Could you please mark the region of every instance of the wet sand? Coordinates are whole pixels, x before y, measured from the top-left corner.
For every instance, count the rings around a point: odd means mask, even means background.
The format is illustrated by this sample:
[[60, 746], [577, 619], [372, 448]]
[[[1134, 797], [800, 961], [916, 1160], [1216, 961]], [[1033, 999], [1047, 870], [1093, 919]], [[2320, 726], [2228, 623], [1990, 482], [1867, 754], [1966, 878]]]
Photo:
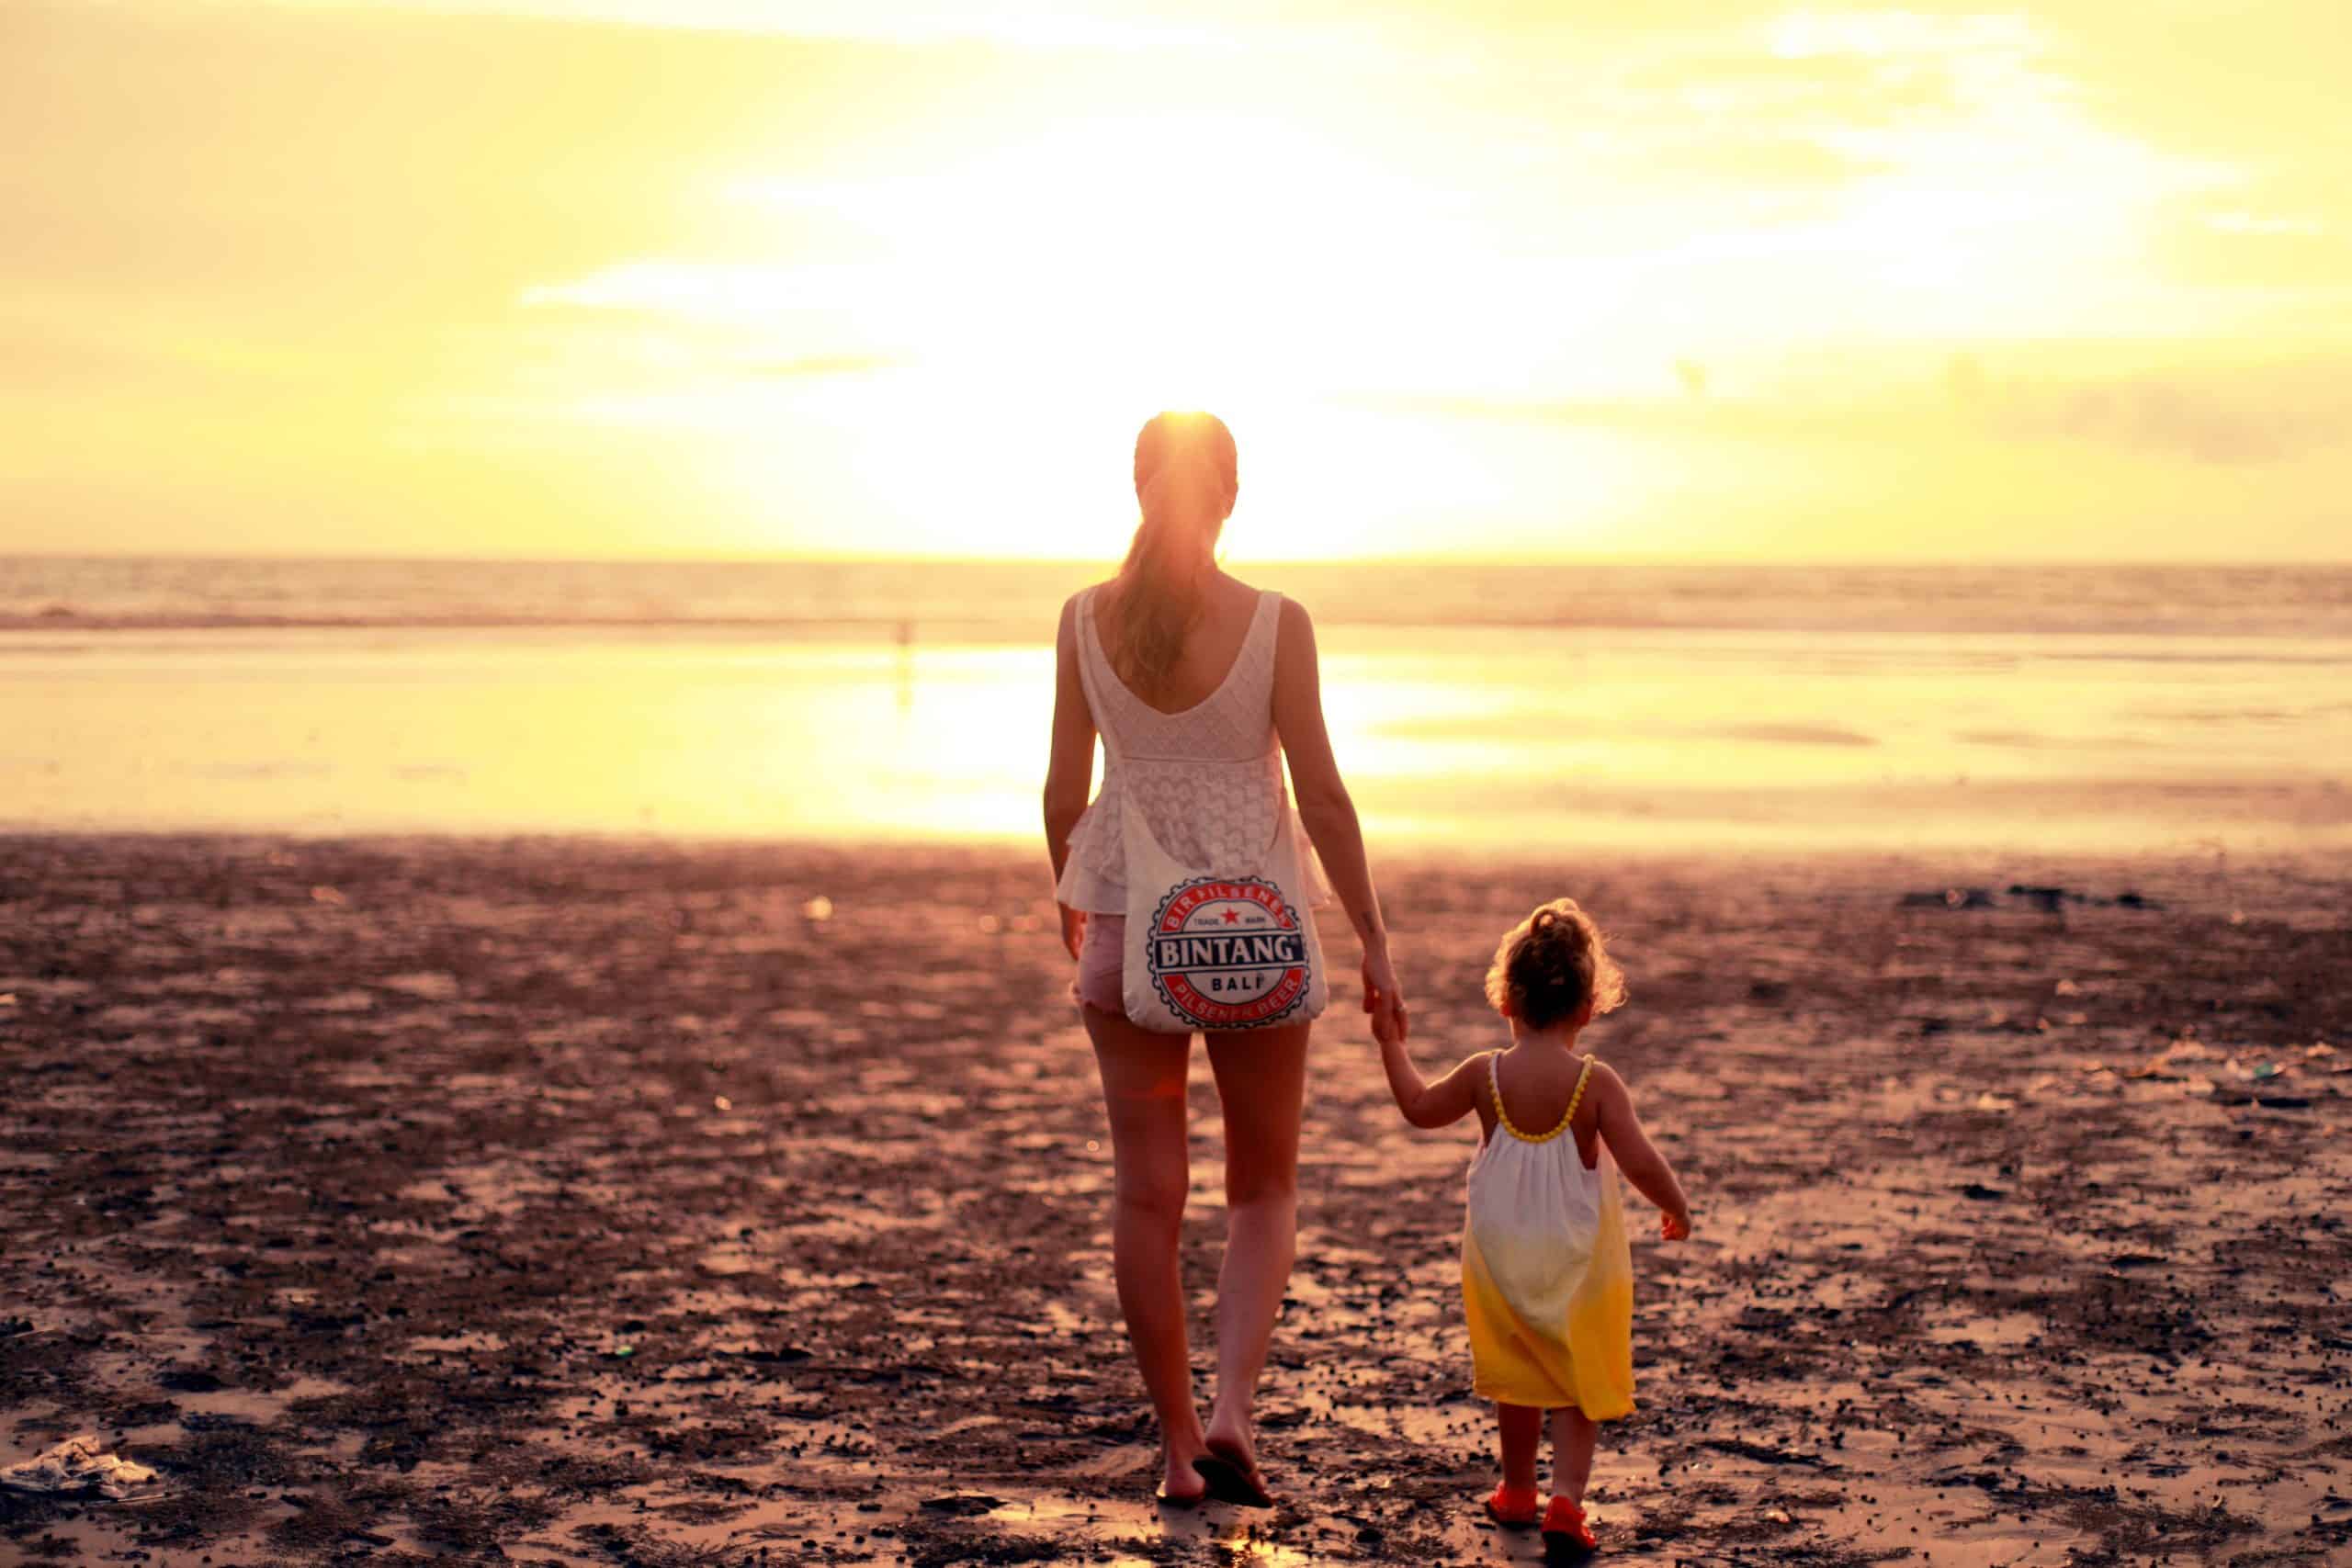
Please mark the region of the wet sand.
[[[1436, 1563], [1534, 1560], [1541, 1547], [1476, 1517], [1493, 1466], [1487, 1415], [1471, 1400], [1455, 1281], [1460, 1179], [1473, 1132], [1415, 1133], [1396, 1118], [1350, 997], [1318, 1045], [1302, 1179], [1301, 1257], [1261, 1407], [1281, 1510], [1158, 1519], [1146, 1503], [1155, 1439], [1114, 1320], [1105, 1226], [1111, 1162], [1036, 858], [967, 848], [884, 853], [609, 842], [46, 837], [0, 840], [0, 1463], [84, 1431], [164, 1472], [161, 1495], [128, 1504], [0, 1494], [0, 1560], [215, 1562]], [[1939, 859], [1621, 860], [1577, 875], [1434, 863], [1384, 865], [1425, 1066], [1494, 1043], [1478, 977], [1498, 932], [1540, 897], [1573, 890], [1615, 931], [1634, 998], [1594, 1040], [1630, 1079], [1695, 1198], [1698, 1237], [1667, 1249], [1637, 1210], [1639, 1414], [1605, 1432], [1593, 1501], [1615, 1558], [1702, 1563], [2324, 1563], [2352, 1554], [2352, 864]], [[1215, 1099], [1200, 1071], [1188, 1262], [1204, 1327], [1220, 1226]]]

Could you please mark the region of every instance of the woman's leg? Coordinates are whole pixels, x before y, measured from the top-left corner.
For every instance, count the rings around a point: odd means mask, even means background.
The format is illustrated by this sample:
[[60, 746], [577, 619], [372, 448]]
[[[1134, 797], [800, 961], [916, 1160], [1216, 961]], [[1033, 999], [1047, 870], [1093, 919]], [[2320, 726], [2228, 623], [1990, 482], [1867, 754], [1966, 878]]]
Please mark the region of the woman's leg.
[[1227, 1238], [1219, 1277], [1217, 1313], [1218, 1382], [1207, 1435], [1221, 1446], [1232, 1445], [1254, 1465], [1253, 1403], [1294, 1258], [1298, 1138], [1310, 1024], [1208, 1036], [1208, 1051], [1222, 1104], [1226, 1143]]
[[1598, 1426], [1574, 1405], [1554, 1410], [1549, 1416], [1554, 1452], [1554, 1493], [1580, 1507], [1588, 1484], [1594, 1451]]
[[1193, 1399], [1178, 1257], [1180, 1228], [1188, 1190], [1186, 1075], [1192, 1037], [1145, 1031], [1123, 1016], [1088, 1004], [1080, 1010], [1097, 1057], [1114, 1155], [1114, 1255], [1118, 1296], [1131, 1344], [1161, 1430], [1166, 1487], [1171, 1495], [1198, 1496], [1203, 1486], [1190, 1461], [1204, 1452], [1205, 1438]]

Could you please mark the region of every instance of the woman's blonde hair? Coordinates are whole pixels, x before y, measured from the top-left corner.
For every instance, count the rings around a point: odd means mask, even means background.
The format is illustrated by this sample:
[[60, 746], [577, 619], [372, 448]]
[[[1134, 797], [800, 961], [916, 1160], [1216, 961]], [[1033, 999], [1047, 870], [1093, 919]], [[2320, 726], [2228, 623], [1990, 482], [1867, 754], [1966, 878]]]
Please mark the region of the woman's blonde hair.
[[1602, 932], [1573, 898], [1562, 897], [1541, 906], [1503, 937], [1484, 983], [1488, 1002], [1534, 1030], [1546, 1030], [1574, 1017], [1589, 998], [1595, 1016], [1622, 1006], [1627, 996], [1623, 971], [1607, 952]]
[[1174, 669], [1214, 570], [1214, 551], [1218, 536], [1238, 498], [1238, 454], [1232, 434], [1221, 420], [1205, 412], [1160, 412], [1144, 424], [1136, 442], [1132, 471], [1142, 515], [1117, 581], [1118, 628], [1109, 651], [1113, 667], [1128, 685], [1145, 695], [1155, 694]]

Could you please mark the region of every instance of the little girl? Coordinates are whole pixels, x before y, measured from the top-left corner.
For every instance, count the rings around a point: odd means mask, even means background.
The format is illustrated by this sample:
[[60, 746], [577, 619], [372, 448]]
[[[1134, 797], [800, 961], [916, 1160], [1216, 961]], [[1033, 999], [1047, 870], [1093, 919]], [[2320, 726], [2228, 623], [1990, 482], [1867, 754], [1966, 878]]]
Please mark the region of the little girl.
[[[1623, 979], [1595, 925], [1572, 898], [1544, 904], [1502, 940], [1485, 981], [1487, 998], [1511, 1027], [1510, 1048], [1471, 1056], [1432, 1085], [1416, 1070], [1394, 1028], [1376, 1031], [1390, 1087], [1404, 1117], [1416, 1127], [1443, 1127], [1476, 1111], [1482, 1124], [1482, 1144], [1469, 1168], [1463, 1255], [1464, 1295], [1478, 1395], [1497, 1402], [1503, 1477], [1486, 1506], [1499, 1524], [1522, 1527], [1541, 1522], [1547, 1548], [1592, 1550], [1597, 1545], [1582, 1506], [1599, 1423], [1633, 1411], [1631, 1263], [1615, 1171], [1662, 1210], [1662, 1236], [1671, 1242], [1690, 1235], [1689, 1205], [1670, 1166], [1646, 1137], [1623, 1079], [1577, 1045], [1590, 1020], [1624, 1001]], [[1535, 1458], [1547, 1411], [1555, 1454], [1555, 1494], [1539, 1517]]]

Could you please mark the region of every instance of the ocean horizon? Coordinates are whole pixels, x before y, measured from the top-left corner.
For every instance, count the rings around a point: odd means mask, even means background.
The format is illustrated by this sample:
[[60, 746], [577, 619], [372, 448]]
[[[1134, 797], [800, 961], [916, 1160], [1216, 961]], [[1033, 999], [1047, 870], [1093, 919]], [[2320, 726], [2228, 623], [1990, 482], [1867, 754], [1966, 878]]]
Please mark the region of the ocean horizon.
[[[729, 559], [128, 555], [0, 555], [0, 629], [89, 630], [348, 626], [751, 627], [785, 632], [910, 626], [990, 638], [1032, 635], [1069, 592], [1114, 570], [1117, 561], [817, 558]], [[2093, 633], [2352, 637], [2352, 562], [2032, 563], [1396, 558], [1333, 561], [1233, 560], [1227, 570], [1306, 602], [1322, 625], [1755, 628], [1815, 626], [1967, 633]]]

